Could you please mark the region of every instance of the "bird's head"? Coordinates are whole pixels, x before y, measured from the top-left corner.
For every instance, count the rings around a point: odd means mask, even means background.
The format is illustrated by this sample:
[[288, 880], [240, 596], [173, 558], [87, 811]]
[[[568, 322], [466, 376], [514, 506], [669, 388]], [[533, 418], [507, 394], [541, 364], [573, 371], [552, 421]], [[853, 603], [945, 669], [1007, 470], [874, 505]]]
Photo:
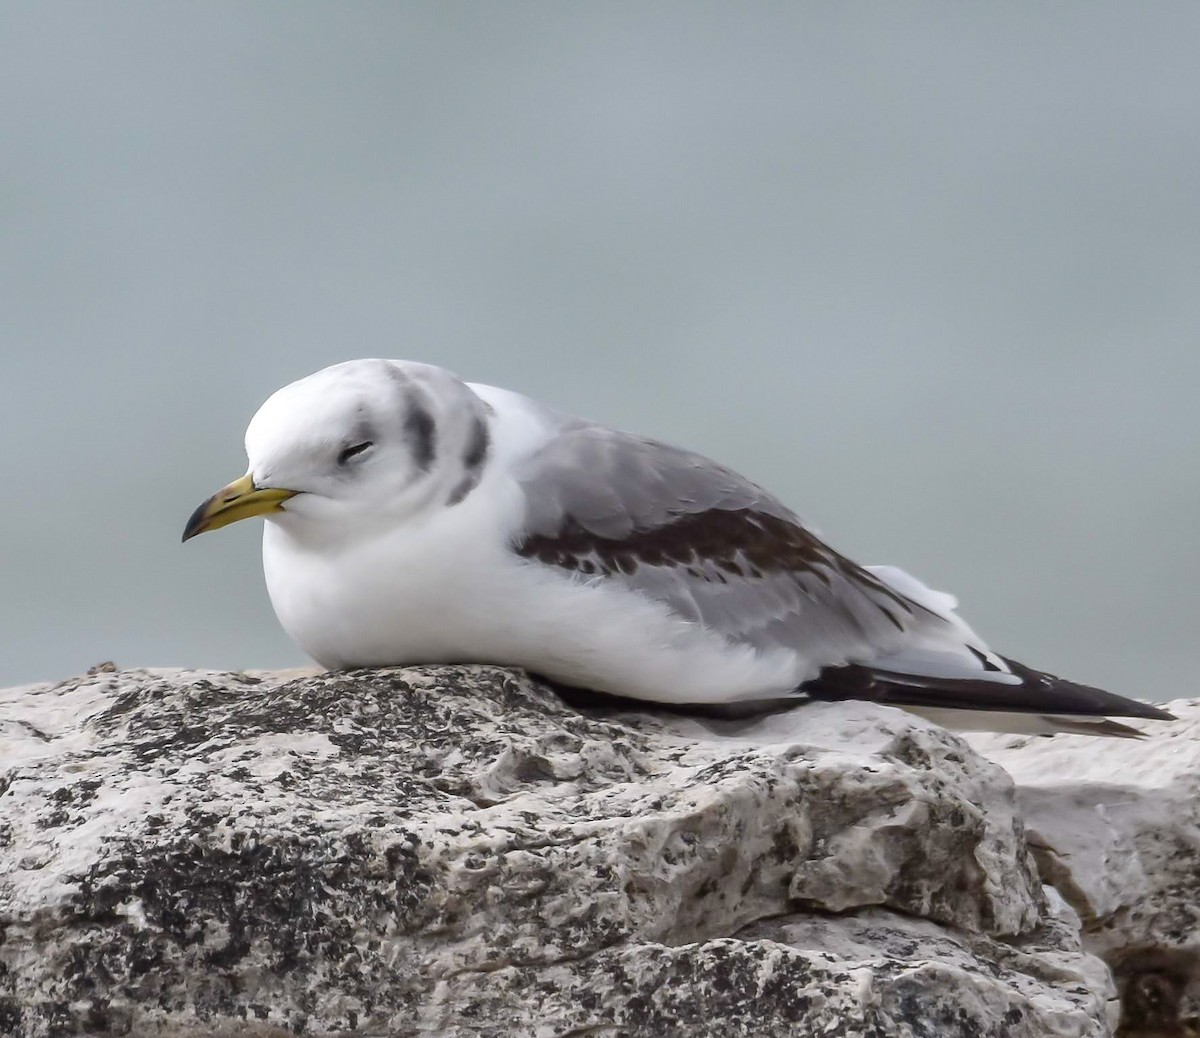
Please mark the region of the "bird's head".
[[478, 481], [490, 446], [486, 405], [461, 380], [440, 368], [411, 362], [370, 359], [336, 364], [278, 390], [264, 403], [249, 424], [245, 438], [248, 472], [203, 502], [188, 520], [182, 540], [258, 514], [304, 534], [373, 524], [391, 524], [436, 505], [456, 504]]

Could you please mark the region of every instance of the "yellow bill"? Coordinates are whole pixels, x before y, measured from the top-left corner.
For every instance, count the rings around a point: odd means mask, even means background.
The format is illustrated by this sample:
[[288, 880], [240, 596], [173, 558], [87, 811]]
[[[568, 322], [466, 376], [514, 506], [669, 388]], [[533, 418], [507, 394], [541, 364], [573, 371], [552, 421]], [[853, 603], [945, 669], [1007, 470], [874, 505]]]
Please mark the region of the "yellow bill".
[[274, 488], [260, 488], [255, 486], [251, 477], [247, 474], [224, 487], [205, 501], [193, 512], [186, 525], [182, 538], [184, 542], [199, 534], [220, 528], [249, 517], [282, 511], [282, 503], [296, 495], [296, 491]]

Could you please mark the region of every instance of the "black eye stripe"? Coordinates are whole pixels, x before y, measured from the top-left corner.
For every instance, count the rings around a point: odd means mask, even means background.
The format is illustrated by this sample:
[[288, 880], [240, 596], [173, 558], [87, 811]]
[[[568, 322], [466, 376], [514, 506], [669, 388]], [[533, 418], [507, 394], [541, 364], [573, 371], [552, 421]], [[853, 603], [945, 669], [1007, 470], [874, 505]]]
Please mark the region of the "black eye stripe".
[[372, 442], [366, 441], [346, 447], [340, 451], [337, 457], [337, 463], [340, 465], [346, 464], [349, 460], [373, 446]]

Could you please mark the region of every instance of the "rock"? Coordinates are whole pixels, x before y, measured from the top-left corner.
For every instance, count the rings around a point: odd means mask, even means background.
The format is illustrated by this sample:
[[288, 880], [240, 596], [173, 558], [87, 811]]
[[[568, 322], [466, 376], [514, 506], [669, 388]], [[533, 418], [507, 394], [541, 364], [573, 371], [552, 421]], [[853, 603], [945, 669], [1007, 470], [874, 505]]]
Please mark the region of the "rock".
[[1143, 726], [1149, 738], [1141, 741], [1098, 741], [1073, 735], [1043, 739], [979, 734], [970, 736], [973, 746], [1008, 769], [1018, 783], [1018, 800], [1042, 877], [1057, 888], [1082, 918], [1084, 946], [1110, 964], [1121, 993], [1123, 1036], [1184, 1036], [1200, 1032], [1200, 703], [1181, 700], [1166, 705], [1180, 720]]
[[1076, 913], [1038, 878], [1007, 774], [953, 735], [905, 714], [866, 704], [814, 704], [746, 722], [579, 710], [521, 674], [492, 667], [444, 667], [313, 675], [100, 670], [85, 679], [0, 692], [0, 1034], [32, 1038], [79, 1034], [194, 1035], [629, 1035], [1023, 1036], [1110, 1035], [1111, 980], [1102, 963], [1081, 947]]

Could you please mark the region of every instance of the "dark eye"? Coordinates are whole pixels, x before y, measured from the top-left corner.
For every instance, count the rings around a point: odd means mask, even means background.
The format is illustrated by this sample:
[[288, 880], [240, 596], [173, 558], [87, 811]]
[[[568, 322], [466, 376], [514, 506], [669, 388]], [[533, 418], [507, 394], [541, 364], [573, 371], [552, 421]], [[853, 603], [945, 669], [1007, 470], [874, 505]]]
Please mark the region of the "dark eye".
[[373, 446], [372, 442], [368, 441], [349, 446], [341, 450], [336, 458], [339, 465], [345, 465], [354, 457], [364, 452]]

